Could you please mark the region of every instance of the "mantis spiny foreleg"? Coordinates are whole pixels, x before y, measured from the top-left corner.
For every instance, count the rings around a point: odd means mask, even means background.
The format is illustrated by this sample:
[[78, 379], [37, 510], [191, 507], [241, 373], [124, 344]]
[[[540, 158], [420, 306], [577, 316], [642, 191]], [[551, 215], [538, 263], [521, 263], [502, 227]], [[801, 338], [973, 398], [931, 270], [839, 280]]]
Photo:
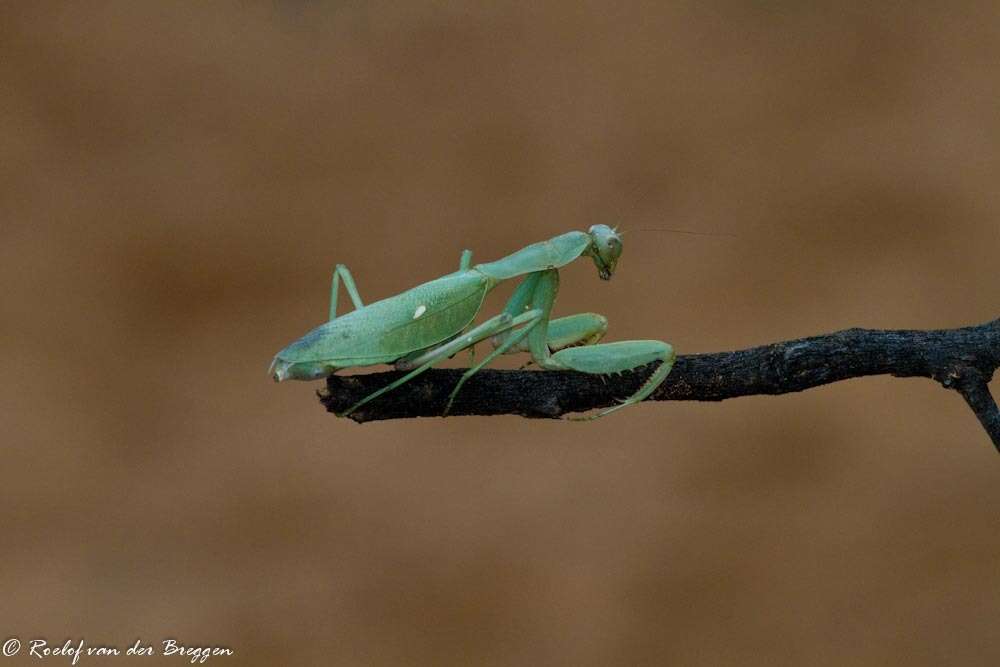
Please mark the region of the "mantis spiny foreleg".
[[[607, 320], [604, 316], [593, 313], [581, 313], [560, 318], [549, 320], [546, 338], [546, 344], [550, 351], [555, 351], [578, 345], [589, 345], [598, 342], [607, 331]], [[514, 315], [531, 307], [535, 293], [545, 271], [530, 273], [519, 285], [506, 304], [504, 311]], [[524, 336], [519, 336], [517, 343], [505, 347], [505, 353], [529, 352], [529, 346]], [[508, 338], [515, 334], [511, 330], [492, 337], [492, 343], [495, 348], [502, 346]], [[552, 280], [551, 277], [544, 280]]]
[[669, 374], [675, 359], [674, 349], [666, 342], [650, 340], [638, 340], [596, 344], [591, 346], [568, 348], [556, 353], [552, 358], [561, 367], [588, 373], [599, 374], [616, 373], [634, 369], [657, 361], [661, 362], [659, 366], [633, 395], [621, 401], [618, 405], [589, 416], [572, 416], [567, 418], [578, 421], [596, 419], [643, 400], [653, 393]]
[[671, 370], [675, 357], [673, 349], [669, 344], [659, 341], [625, 341], [566, 348], [552, 354], [547, 343], [550, 336], [548, 317], [558, 289], [558, 273], [554, 270], [541, 272], [530, 298], [531, 307], [542, 311], [543, 317], [532, 329], [527, 338], [529, 349], [535, 362], [543, 368], [553, 370], [573, 370], [593, 374], [607, 374], [631, 370], [659, 360], [660, 365], [636, 392], [618, 405], [590, 416], [569, 418], [575, 420], [595, 419], [645, 399], [663, 382]]

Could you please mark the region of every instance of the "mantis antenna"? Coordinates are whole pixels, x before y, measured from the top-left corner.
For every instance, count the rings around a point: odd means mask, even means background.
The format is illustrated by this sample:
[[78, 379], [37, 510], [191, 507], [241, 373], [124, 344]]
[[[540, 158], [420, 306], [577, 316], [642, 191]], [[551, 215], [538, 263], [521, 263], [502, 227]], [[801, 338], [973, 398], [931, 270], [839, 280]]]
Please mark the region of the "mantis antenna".
[[709, 232], [702, 232], [687, 230], [668, 228], [641, 228], [636, 230], [637, 231], [647, 232], [650, 231], [675, 233], [692, 235], [737, 238], [736, 234], [729, 233]]

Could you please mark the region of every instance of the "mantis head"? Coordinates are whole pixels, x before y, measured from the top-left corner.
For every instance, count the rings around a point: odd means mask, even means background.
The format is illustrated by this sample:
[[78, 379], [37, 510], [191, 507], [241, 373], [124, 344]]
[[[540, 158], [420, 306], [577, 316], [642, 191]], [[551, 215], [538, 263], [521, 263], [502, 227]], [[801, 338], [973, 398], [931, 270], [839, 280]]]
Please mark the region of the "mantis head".
[[592, 239], [591, 245], [585, 254], [590, 255], [598, 269], [600, 278], [604, 280], [609, 280], [614, 271], [623, 248], [621, 238], [616, 230], [606, 225], [595, 225], [589, 228], [589, 233]]

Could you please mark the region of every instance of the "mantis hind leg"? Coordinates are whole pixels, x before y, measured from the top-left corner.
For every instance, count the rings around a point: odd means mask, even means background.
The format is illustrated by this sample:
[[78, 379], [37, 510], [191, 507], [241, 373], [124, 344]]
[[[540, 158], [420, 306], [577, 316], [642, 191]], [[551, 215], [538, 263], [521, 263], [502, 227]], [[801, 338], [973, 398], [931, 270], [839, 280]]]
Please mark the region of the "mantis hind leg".
[[472, 251], [468, 249], [464, 249], [460, 257], [459, 271], [463, 272], [469, 270], [471, 266], [472, 255]]
[[450, 410], [456, 396], [461, 388], [467, 380], [498, 356], [507, 353], [509, 349], [521, 342], [540, 321], [542, 314], [540, 310], [532, 309], [515, 318], [511, 322], [511, 327], [506, 330], [510, 332], [513, 327], [525, 324], [523, 328], [514, 331], [488, 355], [480, 362], [466, 371], [451, 392], [442, 416], [446, 416]]
[[633, 395], [621, 401], [619, 405], [588, 416], [568, 418], [574, 420], [592, 420], [606, 415], [643, 400], [653, 393], [667, 377], [674, 363], [675, 354], [671, 345], [661, 341], [647, 340], [643, 341], [624, 341], [564, 349], [551, 356], [550, 367], [569, 369], [586, 373], [601, 374], [616, 373], [637, 368], [657, 361], [661, 362], [659, 366]]
[[416, 367], [404, 376], [360, 400], [347, 410], [337, 415], [341, 417], [347, 416], [363, 405], [407, 382], [435, 365], [460, 351], [501, 331], [518, 326], [533, 319], [538, 320], [540, 313], [536, 310], [531, 310], [515, 318], [506, 313], [502, 313], [489, 319], [466, 333], [420, 355], [409, 362]]
[[365, 307], [358, 291], [354, 279], [346, 265], [338, 264], [333, 273], [329, 314], [329, 320], [334, 320], [337, 315], [337, 304], [340, 281], [343, 280], [344, 286], [355, 308], [358, 309]]

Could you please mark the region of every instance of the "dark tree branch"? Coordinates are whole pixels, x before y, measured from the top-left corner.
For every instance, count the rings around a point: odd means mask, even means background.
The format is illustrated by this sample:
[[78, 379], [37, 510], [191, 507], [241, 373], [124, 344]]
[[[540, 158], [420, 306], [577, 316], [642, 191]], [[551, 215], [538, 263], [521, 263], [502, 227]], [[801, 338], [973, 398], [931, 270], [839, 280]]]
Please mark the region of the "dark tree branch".
[[956, 388], [976, 415], [983, 427], [990, 436], [995, 446], [1000, 452], [1000, 412], [994, 399], [985, 381], [979, 380], [972, 380]]
[[[878, 330], [854, 329], [729, 352], [680, 356], [665, 383], [647, 400], [685, 400], [718, 401], [741, 396], [790, 393], [850, 378], [885, 374], [901, 377], [927, 377], [961, 393], [1000, 450], [1000, 413], [986, 385], [1000, 364], [1000, 319], [977, 326], [942, 330]], [[616, 376], [597, 376], [568, 371], [514, 371], [485, 369], [469, 379], [456, 399], [450, 415], [491, 415], [508, 414], [549, 418], [613, 405], [618, 399], [632, 394], [653, 369], [649, 367]], [[387, 419], [440, 415], [462, 369], [433, 369], [349, 415], [357, 422]], [[332, 412], [343, 411], [365, 396], [402, 375], [399, 371], [330, 377], [320, 400]]]

